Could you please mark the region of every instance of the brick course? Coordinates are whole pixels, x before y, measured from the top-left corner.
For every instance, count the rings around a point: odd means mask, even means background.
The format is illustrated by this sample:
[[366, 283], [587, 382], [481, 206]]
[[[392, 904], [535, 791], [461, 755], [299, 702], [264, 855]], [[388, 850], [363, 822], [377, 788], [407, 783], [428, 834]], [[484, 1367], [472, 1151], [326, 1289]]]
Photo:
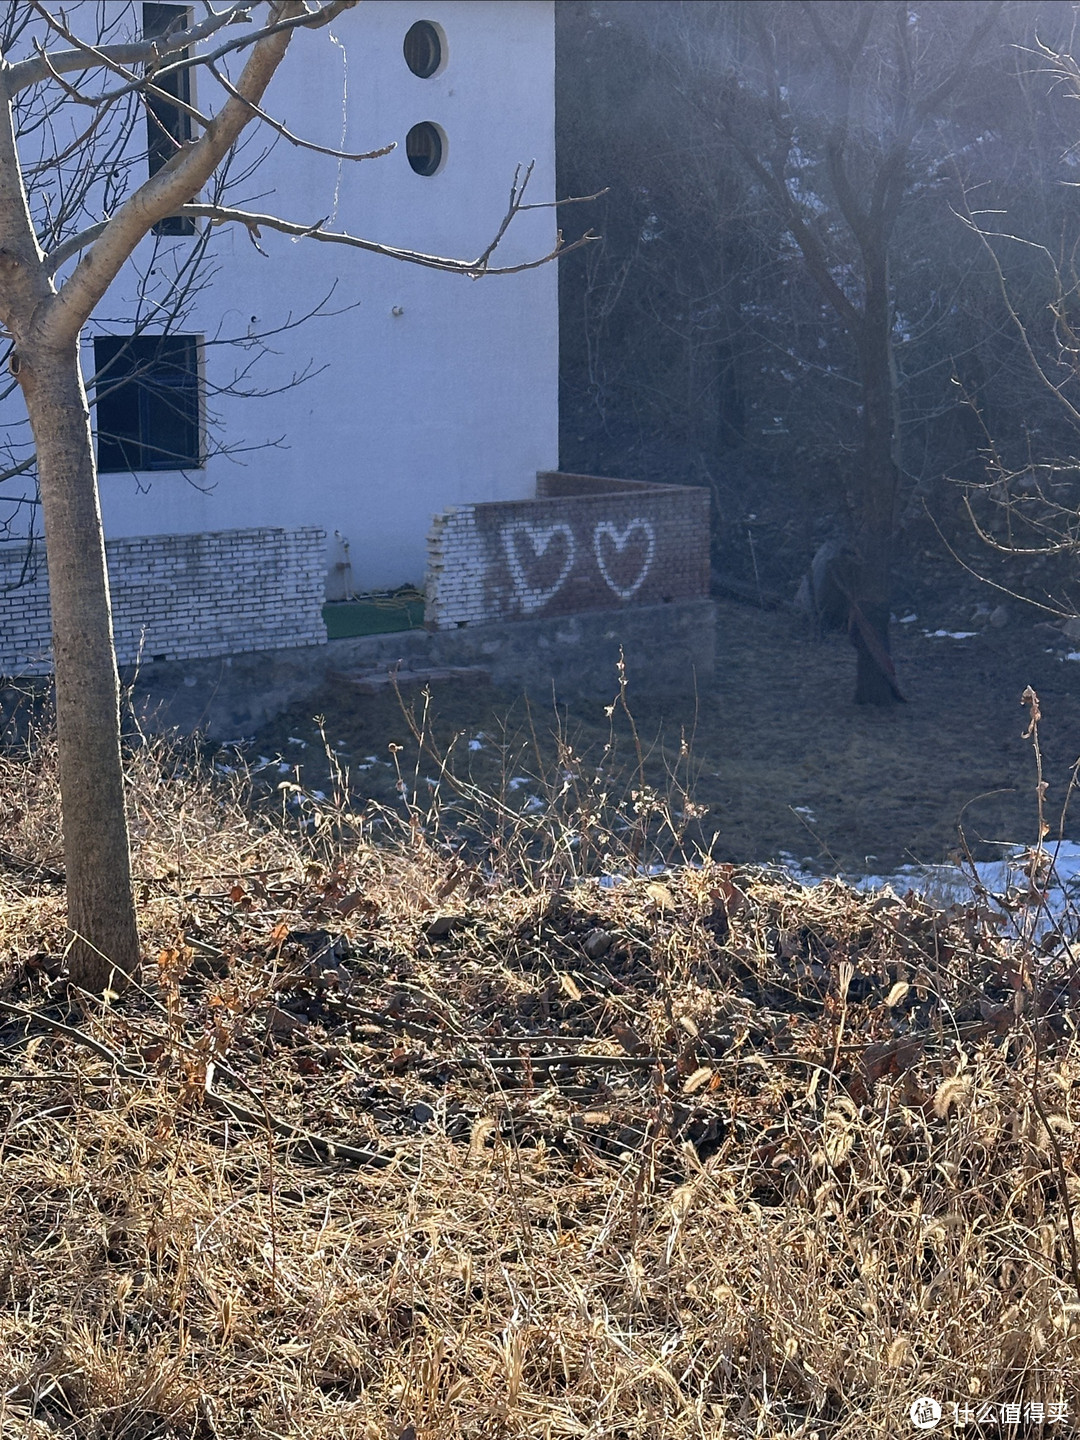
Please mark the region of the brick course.
[[[156, 658], [179, 660], [325, 643], [326, 633], [321, 613], [325, 586], [325, 532], [313, 526], [295, 530], [260, 528], [196, 534], [137, 537], [106, 541], [116, 649], [120, 665]], [[50, 613], [44, 552], [27, 568], [25, 546], [0, 545], [0, 673], [12, 676], [51, 673]]]
[[709, 594], [709, 494], [699, 487], [669, 486], [542, 471], [537, 480], [536, 500], [479, 503], [450, 509], [434, 516], [429, 538], [426, 622], [431, 629], [448, 630], [468, 625], [701, 598]]

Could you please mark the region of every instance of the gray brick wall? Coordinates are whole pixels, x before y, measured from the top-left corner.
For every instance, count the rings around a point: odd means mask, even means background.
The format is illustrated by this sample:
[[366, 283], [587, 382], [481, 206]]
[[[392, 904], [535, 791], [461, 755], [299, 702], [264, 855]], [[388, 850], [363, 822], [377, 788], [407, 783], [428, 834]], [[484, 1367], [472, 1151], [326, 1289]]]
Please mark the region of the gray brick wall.
[[[156, 657], [174, 660], [320, 644], [327, 640], [322, 611], [325, 583], [325, 532], [313, 526], [295, 530], [257, 528], [190, 535], [148, 536], [111, 540], [106, 543], [117, 655], [121, 665]], [[27, 568], [25, 546], [0, 545], [0, 673], [10, 675], [48, 674], [51, 670], [50, 619], [45, 555], [41, 552]]]
[[480, 503], [451, 509], [434, 516], [429, 538], [426, 622], [432, 629], [445, 630], [470, 625], [699, 598], [709, 594], [709, 494], [702, 488], [655, 485], [546, 472], [538, 476], [536, 500]]

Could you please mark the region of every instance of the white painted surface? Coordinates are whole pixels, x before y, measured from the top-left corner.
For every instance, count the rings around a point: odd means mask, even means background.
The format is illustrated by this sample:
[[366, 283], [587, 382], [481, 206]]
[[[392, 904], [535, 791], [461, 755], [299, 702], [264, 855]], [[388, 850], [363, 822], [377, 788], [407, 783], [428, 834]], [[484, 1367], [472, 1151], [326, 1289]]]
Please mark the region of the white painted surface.
[[[107, 536], [210, 532], [253, 527], [318, 527], [348, 541], [352, 588], [359, 590], [422, 582], [431, 514], [462, 502], [524, 498], [534, 493], [536, 472], [557, 466], [557, 266], [475, 282], [352, 250], [263, 231], [260, 256], [242, 228], [215, 230], [210, 261], [218, 270], [210, 288], [198, 296], [184, 332], [232, 337], [285, 324], [334, 292], [330, 307], [344, 313], [311, 321], [269, 343], [280, 353], [261, 360], [249, 383], [259, 389], [281, 386], [311, 361], [326, 368], [314, 379], [270, 397], [209, 399], [215, 433], [247, 453], [211, 457], [202, 472], [100, 476]], [[327, 146], [363, 151], [397, 140], [390, 156], [356, 164], [296, 149], [279, 139], [257, 174], [230, 193], [228, 202], [331, 228], [432, 253], [474, 258], [489, 243], [504, 213], [515, 167], [536, 160], [529, 200], [554, 199], [554, 33], [552, 0], [367, 0], [326, 31], [298, 33], [263, 105], [298, 134]], [[92, 333], [123, 333], [142, 287], [151, 289], [193, 242], [183, 237], [157, 241], [156, 279], [144, 279], [153, 242], [145, 242], [88, 331], [86, 369], [92, 372]], [[498, 263], [511, 264], [548, 252], [555, 240], [556, 212], [545, 208], [519, 215], [498, 251]], [[402, 37], [417, 18], [434, 21], [446, 35], [446, 64], [431, 80], [413, 77], [402, 56]], [[443, 168], [433, 177], [417, 176], [406, 161], [404, 134], [422, 119], [437, 123], [449, 142]], [[224, 384], [251, 356], [242, 347], [207, 345], [205, 367], [210, 384]], [[238, 166], [248, 163], [275, 138], [263, 127], [251, 127]], [[198, 94], [215, 107], [221, 95], [210, 77], [198, 71]]]
[[[502, 527], [500, 534], [517, 601], [523, 614], [529, 615], [542, 608], [558, 593], [572, 570], [576, 559], [576, 547], [573, 532], [568, 524], [560, 522], [547, 525], [535, 525], [529, 522], [521, 521]], [[562, 565], [555, 579], [546, 587], [537, 586], [530, 577], [526, 562], [519, 550], [519, 544], [526, 539], [534, 557], [544, 557], [554, 541], [561, 541], [563, 549]]]
[[[215, 533], [111, 538], [106, 547], [112, 597], [115, 648], [120, 665], [140, 664], [143, 660], [184, 660], [326, 644], [326, 629], [322, 614], [326, 535], [315, 528], [286, 531], [260, 527]], [[0, 544], [0, 675], [44, 675], [52, 672], [50, 609], [46, 568], [42, 562], [24, 575], [25, 546]]]
[[453, 507], [436, 515], [430, 530], [425, 620], [439, 630], [552, 613], [552, 605], [565, 614], [631, 603], [653, 604], [706, 596], [708, 581], [708, 496], [698, 487], [644, 486], [606, 482], [603, 490], [590, 489], [589, 478], [560, 476], [563, 485], [534, 499]]
[[[629, 601], [643, 584], [650, 570], [656, 549], [656, 539], [654, 527], [647, 519], [636, 517], [621, 528], [609, 522], [601, 522], [595, 528], [593, 538], [593, 549], [599, 570], [611, 591], [622, 601]], [[619, 584], [612, 576], [605, 554], [605, 541], [609, 541], [617, 554], [622, 554], [631, 540], [639, 534], [645, 542], [645, 551], [639, 571], [628, 584]]]

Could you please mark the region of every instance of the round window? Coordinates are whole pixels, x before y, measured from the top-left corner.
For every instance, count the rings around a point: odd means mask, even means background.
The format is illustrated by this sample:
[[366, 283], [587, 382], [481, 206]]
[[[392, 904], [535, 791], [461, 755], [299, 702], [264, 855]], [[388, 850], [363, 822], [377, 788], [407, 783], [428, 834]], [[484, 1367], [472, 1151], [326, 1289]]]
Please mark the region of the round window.
[[403, 53], [407, 64], [412, 73], [420, 78], [430, 78], [439, 70], [443, 60], [443, 43], [439, 30], [429, 21], [421, 20], [413, 24], [406, 34], [403, 46]]
[[414, 172], [423, 176], [432, 176], [440, 169], [445, 153], [445, 138], [439, 128], [431, 122], [420, 122], [409, 130], [406, 137], [406, 155], [409, 163]]

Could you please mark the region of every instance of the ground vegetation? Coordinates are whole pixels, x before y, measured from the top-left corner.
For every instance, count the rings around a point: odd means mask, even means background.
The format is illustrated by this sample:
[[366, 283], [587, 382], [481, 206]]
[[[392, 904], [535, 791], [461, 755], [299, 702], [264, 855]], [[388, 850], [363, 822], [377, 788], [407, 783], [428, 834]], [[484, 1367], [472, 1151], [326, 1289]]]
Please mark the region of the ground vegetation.
[[[907, 1429], [911, 1404], [928, 1395], [985, 1414], [1070, 1419], [1078, 1352], [1075, 957], [1043, 906], [1052, 853], [1033, 847], [1008, 890], [938, 910], [914, 895], [861, 895], [836, 882], [809, 891], [778, 871], [706, 861], [635, 874], [645, 829], [658, 845], [680, 830], [664, 799], [571, 787], [545, 814], [518, 813], [468, 853], [407, 775], [396, 815], [285, 786], [296, 820], [252, 819], [246, 774], [216, 775], [154, 742], [127, 753], [140, 923], [151, 957], [122, 1001], [73, 1012], [62, 978], [66, 925], [53, 836], [58, 813], [55, 745], [48, 735], [0, 760], [0, 795], [9, 819], [2, 856], [0, 1291], [0, 1425], [8, 1436], [219, 1437], [280, 1434], [432, 1440], [454, 1437], [856, 1435]], [[496, 822], [509, 797], [471, 795]]]

